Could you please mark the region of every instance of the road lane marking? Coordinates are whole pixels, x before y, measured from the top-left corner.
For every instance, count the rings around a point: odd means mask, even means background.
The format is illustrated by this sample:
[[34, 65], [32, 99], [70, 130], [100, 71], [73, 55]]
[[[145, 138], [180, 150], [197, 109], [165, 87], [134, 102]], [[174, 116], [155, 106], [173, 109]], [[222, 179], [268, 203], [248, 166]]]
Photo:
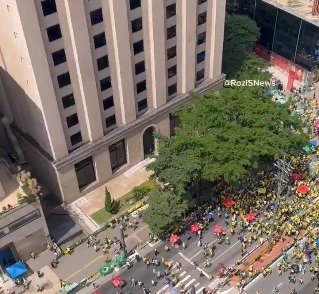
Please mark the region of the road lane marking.
[[202, 294], [204, 292], [202, 292], [205, 287], [204, 287], [200, 288], [200, 289], [196, 291], [196, 294]]
[[161, 242], [161, 240], [157, 241], [156, 243], [152, 244], [151, 242], [147, 241], [146, 243], [151, 247], [153, 247]]
[[178, 276], [182, 277], [188, 272], [185, 271]]
[[187, 276], [182, 280], [178, 282], [175, 286], [175, 288], [179, 287], [181, 283], [182, 283], [187, 280], [192, 276], [190, 275]]
[[76, 271], [65, 279], [63, 280], [67, 282], [72, 278], [83, 271], [85, 269], [89, 267], [97, 261], [102, 258], [105, 258], [105, 256], [101, 255], [96, 258], [92, 260], [80, 269]]
[[201, 284], [199, 283], [198, 283], [193, 286], [196, 288]]
[[156, 294], [159, 294], [166, 290], [169, 286], [170, 285], [165, 285], [164, 287], [156, 292]]
[[[178, 254], [188, 262], [193, 265], [193, 262], [182, 253], [180, 251]], [[210, 276], [203, 270], [199, 267], [196, 267], [194, 268], [201, 272], [208, 278], [210, 278]]]
[[185, 288], [186, 288], [194, 282], [196, 281], [196, 279], [192, 279], [191, 281], [186, 284], [185, 283]]

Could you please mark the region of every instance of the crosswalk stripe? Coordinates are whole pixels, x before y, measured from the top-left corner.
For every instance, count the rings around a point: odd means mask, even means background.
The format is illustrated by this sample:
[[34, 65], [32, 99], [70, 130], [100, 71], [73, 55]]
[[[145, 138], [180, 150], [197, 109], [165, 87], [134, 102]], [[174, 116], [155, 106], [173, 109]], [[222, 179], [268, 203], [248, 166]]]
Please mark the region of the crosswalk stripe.
[[202, 288], [201, 288], [195, 292], [197, 293], [195, 294], [201, 294], [204, 288], [203, 286]]
[[159, 294], [165, 291], [165, 290], [170, 286], [166, 285], [164, 287], [156, 292], [156, 294]]
[[201, 284], [199, 283], [198, 283], [193, 286], [196, 288]]
[[176, 287], [176, 288], [180, 286], [180, 284], [187, 280], [191, 277], [189, 274], [188, 276], [184, 278], [184, 279], [177, 283], [175, 287]]
[[182, 277], [188, 272], [185, 271], [180, 274], [178, 275], [181, 277]]
[[190, 285], [195, 281], [197, 280], [195, 279], [193, 279], [185, 285], [185, 289], [186, 288]]

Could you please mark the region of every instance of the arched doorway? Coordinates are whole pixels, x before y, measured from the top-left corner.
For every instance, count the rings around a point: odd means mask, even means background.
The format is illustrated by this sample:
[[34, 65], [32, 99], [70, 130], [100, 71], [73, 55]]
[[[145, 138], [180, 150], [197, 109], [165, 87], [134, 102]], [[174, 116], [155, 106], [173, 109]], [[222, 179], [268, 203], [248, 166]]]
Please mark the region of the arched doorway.
[[144, 158], [145, 158], [154, 154], [155, 150], [155, 140], [154, 136], [155, 128], [152, 126], [151, 126], [144, 131], [143, 136], [143, 144]]

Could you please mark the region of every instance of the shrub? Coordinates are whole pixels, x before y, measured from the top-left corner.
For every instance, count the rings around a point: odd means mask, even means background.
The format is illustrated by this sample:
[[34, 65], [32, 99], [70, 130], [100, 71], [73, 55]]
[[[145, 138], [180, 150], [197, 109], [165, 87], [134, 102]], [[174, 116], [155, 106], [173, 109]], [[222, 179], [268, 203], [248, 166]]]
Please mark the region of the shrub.
[[156, 184], [154, 180], [150, 180], [136, 187], [132, 190], [133, 196], [133, 198], [137, 201], [142, 199], [152, 190], [156, 187]]
[[106, 211], [112, 214], [116, 214], [119, 210], [120, 206], [120, 201], [116, 201], [113, 199], [112, 198], [110, 193], [106, 187], [105, 188], [105, 211]]

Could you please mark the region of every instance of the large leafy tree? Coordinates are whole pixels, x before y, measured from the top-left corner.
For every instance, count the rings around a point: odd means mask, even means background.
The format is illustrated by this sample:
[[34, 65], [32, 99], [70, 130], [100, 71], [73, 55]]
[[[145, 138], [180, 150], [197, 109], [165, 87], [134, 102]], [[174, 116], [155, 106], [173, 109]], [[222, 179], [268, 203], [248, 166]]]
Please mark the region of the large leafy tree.
[[189, 207], [189, 202], [185, 195], [177, 194], [172, 191], [162, 191], [159, 189], [155, 189], [150, 192], [148, 202], [149, 206], [148, 207], [143, 214], [143, 219], [149, 226], [152, 232], [157, 235], [161, 235], [165, 233], [171, 225], [175, 223], [177, 219], [185, 213]]
[[[180, 127], [176, 129], [176, 135], [171, 138], [160, 137], [159, 151], [156, 159], [148, 168], [154, 170], [155, 175], [160, 179], [169, 182], [179, 194], [189, 183], [201, 179], [210, 181], [221, 180], [231, 183], [241, 182], [253, 170], [276, 159], [285, 155], [294, 155], [307, 143], [307, 136], [302, 132], [299, 120], [292, 117], [286, 105], [281, 105], [271, 102], [260, 89], [260, 87], [231, 87], [223, 89], [218, 93], [201, 96], [196, 96], [193, 104], [184, 107], [177, 113], [181, 121]], [[261, 73], [252, 64], [259, 65], [259, 61], [251, 57], [244, 64], [242, 73], [239, 79], [257, 77], [262, 80], [268, 79], [268, 75]]]
[[260, 36], [260, 32], [256, 22], [247, 16], [234, 14], [232, 15], [227, 15], [225, 25], [224, 47], [223, 50], [223, 71], [227, 76], [228, 78], [235, 76], [240, 69], [244, 61], [251, 51], [252, 47], [258, 40]]

